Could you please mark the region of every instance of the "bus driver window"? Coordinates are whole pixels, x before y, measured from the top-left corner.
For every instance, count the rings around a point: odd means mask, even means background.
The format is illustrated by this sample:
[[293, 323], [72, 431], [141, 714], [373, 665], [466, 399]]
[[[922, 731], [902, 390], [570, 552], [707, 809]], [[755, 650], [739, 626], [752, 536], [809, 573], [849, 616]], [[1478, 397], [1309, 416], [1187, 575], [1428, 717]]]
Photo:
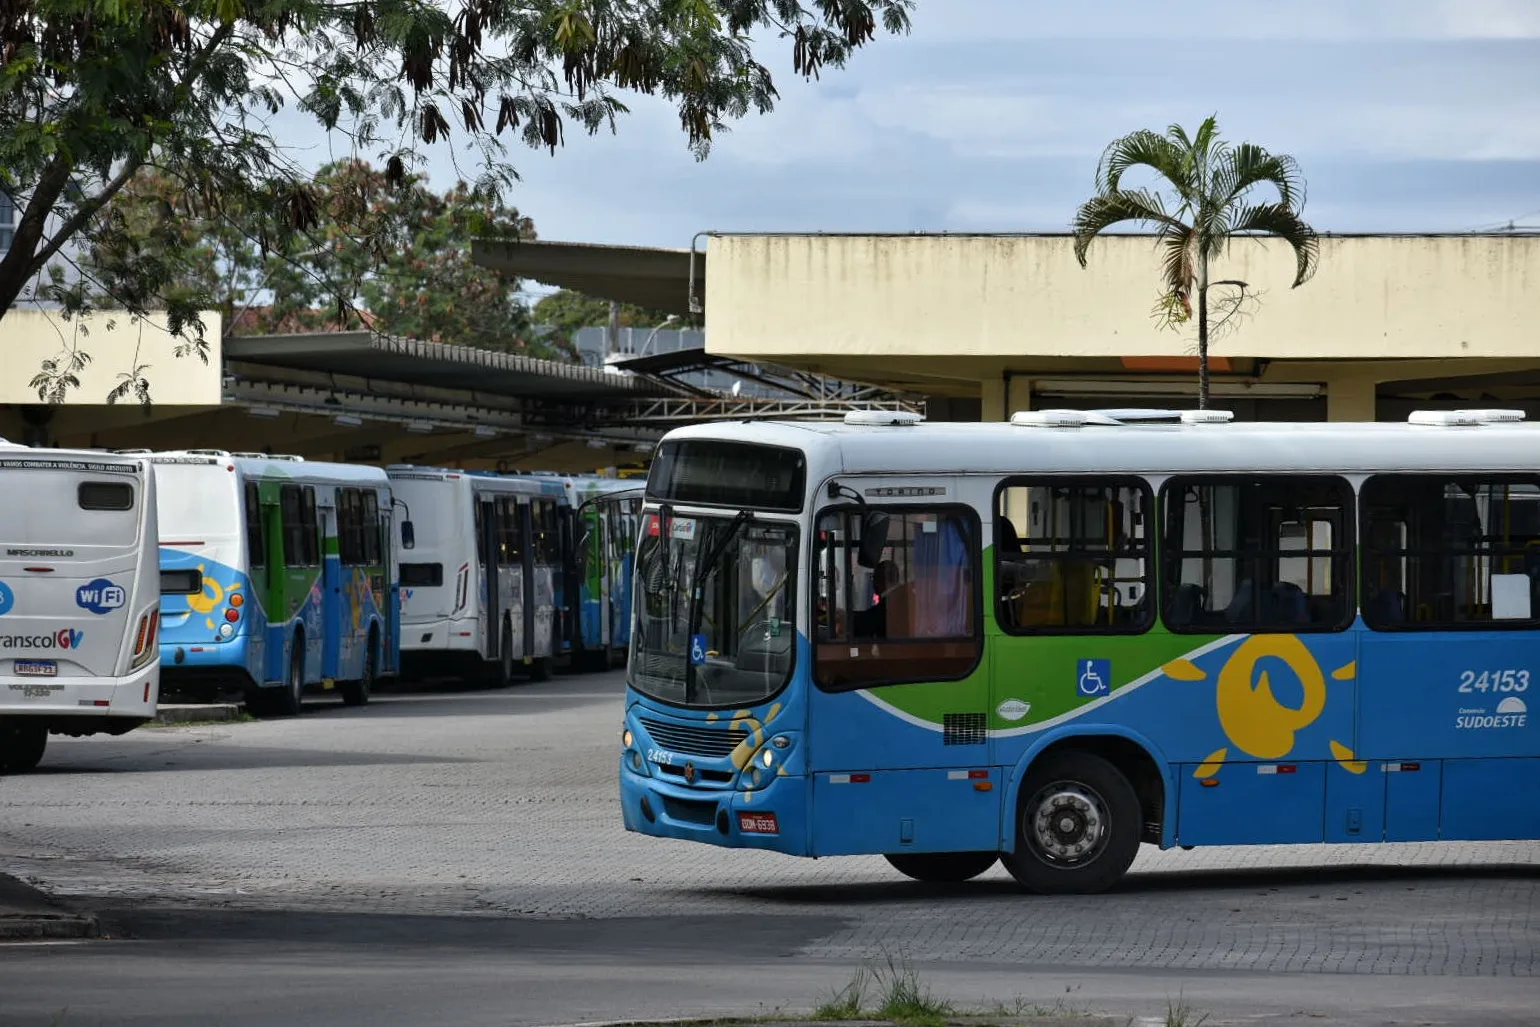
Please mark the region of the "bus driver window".
[[[960, 508], [888, 508], [872, 519], [869, 509], [846, 508], [824, 513], [818, 523], [816, 558], [818, 584], [815, 603], [816, 679], [826, 689], [856, 688], [915, 680], [936, 681], [963, 677], [976, 666], [981, 646], [975, 602], [979, 529], [973, 511]], [[878, 522], [885, 525], [884, 537], [863, 541], [862, 532]]]

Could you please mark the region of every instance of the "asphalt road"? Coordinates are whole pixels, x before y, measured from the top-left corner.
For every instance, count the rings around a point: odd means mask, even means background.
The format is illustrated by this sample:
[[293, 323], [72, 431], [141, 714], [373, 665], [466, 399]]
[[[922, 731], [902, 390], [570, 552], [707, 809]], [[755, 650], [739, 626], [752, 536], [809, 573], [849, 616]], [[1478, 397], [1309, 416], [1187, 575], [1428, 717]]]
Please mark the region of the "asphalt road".
[[0, 780], [0, 866], [102, 914], [120, 939], [0, 948], [0, 1024], [547, 1024], [615, 1018], [761, 1012], [812, 1007], [846, 982], [861, 962], [906, 961], [937, 994], [969, 1006], [1054, 1007], [1158, 1019], [1179, 999], [1217, 1023], [1530, 1025], [1540, 1018], [1540, 843], [1144, 851], [1123, 889], [1097, 898], [1022, 896], [1000, 870], [968, 887], [936, 888], [909, 883], [876, 858], [808, 860], [645, 839], [621, 831], [614, 787], [620, 675], [571, 677], [507, 690], [385, 695], [361, 711], [317, 701], [297, 720], [142, 730], [118, 739], [55, 740], [38, 773]]

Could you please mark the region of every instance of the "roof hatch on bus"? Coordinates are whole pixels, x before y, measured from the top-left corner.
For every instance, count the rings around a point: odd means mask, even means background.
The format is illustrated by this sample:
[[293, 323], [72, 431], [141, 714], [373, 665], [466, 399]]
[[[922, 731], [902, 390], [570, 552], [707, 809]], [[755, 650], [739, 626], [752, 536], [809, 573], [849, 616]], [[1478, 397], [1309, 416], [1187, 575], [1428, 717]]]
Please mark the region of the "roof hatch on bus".
[[1524, 410], [1502, 409], [1464, 409], [1462, 410], [1425, 410], [1412, 412], [1408, 418], [1408, 423], [1415, 425], [1430, 426], [1471, 426], [1496, 423], [1514, 423], [1527, 421]]

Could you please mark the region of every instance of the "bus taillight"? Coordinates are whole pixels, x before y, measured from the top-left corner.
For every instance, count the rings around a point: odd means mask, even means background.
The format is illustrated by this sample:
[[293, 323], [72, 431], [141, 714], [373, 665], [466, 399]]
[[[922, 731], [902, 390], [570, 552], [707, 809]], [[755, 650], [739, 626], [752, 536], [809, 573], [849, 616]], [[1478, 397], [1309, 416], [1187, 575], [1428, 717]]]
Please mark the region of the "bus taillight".
[[132, 668], [138, 668], [148, 661], [155, 651], [156, 639], [158, 629], [159, 609], [153, 609], [141, 618], [138, 627], [133, 655]]

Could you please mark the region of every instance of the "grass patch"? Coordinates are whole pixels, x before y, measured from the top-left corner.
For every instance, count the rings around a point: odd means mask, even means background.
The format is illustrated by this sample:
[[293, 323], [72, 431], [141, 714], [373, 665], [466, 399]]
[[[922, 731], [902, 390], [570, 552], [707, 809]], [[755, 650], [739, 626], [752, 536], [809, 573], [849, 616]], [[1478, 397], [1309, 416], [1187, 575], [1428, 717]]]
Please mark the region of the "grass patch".
[[1209, 1014], [1205, 1013], [1199, 1014], [1184, 1002], [1185, 1000], [1180, 993], [1174, 1003], [1168, 999], [1168, 1008], [1165, 1020], [1165, 1027], [1201, 1027], [1209, 1018]]
[[908, 964], [888, 956], [883, 966], [859, 966], [850, 981], [814, 1011], [813, 1019], [829, 1021], [878, 1019], [909, 1027], [943, 1027], [957, 1011], [950, 1003], [933, 995], [918, 973]]

